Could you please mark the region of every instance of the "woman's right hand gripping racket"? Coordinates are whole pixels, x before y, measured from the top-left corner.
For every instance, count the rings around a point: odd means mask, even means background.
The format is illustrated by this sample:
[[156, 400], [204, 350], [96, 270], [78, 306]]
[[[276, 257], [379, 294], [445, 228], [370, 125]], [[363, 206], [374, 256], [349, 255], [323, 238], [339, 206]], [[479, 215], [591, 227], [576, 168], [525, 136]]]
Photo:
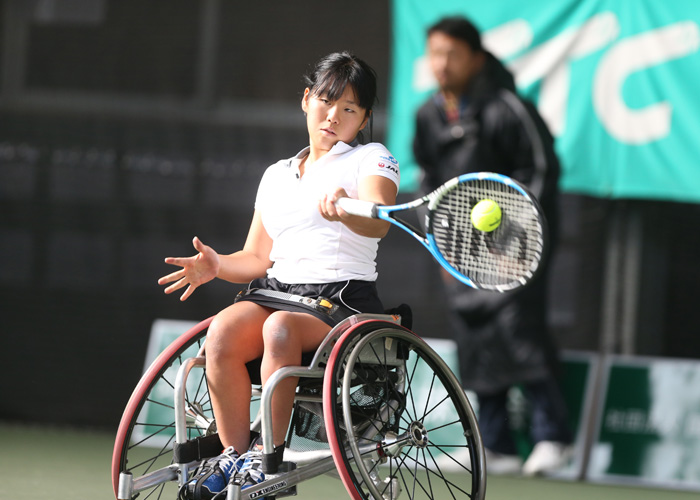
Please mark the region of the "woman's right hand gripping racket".
[[[366, 201], [344, 198], [337, 200], [337, 205], [350, 214], [386, 220], [410, 233], [427, 248], [439, 263], [458, 280], [474, 288], [504, 292], [524, 285], [535, 275], [545, 250], [546, 232], [546, 223], [538, 202], [522, 185], [510, 178], [499, 174], [483, 172], [463, 175], [447, 182], [431, 193], [412, 202], [391, 206], [382, 206]], [[501, 212], [501, 221], [494, 230], [481, 231], [472, 222], [472, 210], [482, 200], [490, 200], [496, 203]], [[427, 209], [425, 233], [396, 217], [399, 213], [416, 209], [427, 204]]]

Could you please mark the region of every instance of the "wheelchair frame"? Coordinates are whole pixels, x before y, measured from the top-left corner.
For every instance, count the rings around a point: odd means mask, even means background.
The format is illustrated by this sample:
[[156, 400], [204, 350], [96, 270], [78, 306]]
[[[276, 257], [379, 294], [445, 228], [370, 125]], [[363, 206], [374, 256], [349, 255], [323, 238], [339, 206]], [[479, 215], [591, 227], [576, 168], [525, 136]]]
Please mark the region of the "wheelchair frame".
[[[351, 498], [399, 498], [402, 485], [397, 477], [381, 480], [378, 465], [391, 460], [399, 461], [404, 447], [426, 448], [429, 444], [428, 431], [421, 419], [415, 419], [402, 434], [387, 431], [380, 442], [372, 439], [400, 409], [400, 397], [384, 405], [363, 434], [355, 436], [356, 425], [351, 414], [352, 405], [351, 386], [356, 383], [357, 374], [350, 370], [340, 373], [346, 364], [353, 367], [369, 355], [377, 359], [369, 361], [399, 379], [399, 385], [411, 384], [407, 373], [393, 373], [405, 362], [395, 356], [399, 345], [405, 345], [420, 352], [433, 372], [433, 380], [447, 385], [448, 397], [456, 406], [466, 445], [461, 445], [470, 450], [472, 465], [462, 466], [463, 472], [471, 475], [471, 484], [457, 488], [458, 494], [464, 493], [467, 498], [483, 500], [486, 482], [484, 451], [473, 411], [456, 378], [447, 365], [422, 339], [401, 326], [399, 316], [372, 314], [357, 314], [346, 319], [332, 329], [317, 349], [309, 366], [291, 366], [280, 369], [271, 376], [262, 390], [253, 388], [254, 396], [260, 396], [260, 411], [251, 425], [251, 431], [259, 431], [262, 441], [264, 481], [243, 490], [230, 483], [225, 495], [216, 498], [237, 499], [272, 498], [294, 494], [299, 483], [322, 474], [333, 473], [335, 468]], [[296, 400], [323, 404], [329, 449], [302, 451], [286, 448], [282, 465], [278, 470], [272, 438], [271, 403], [273, 393], [278, 384], [289, 376], [304, 379], [323, 379], [323, 394], [308, 396], [298, 392]], [[131, 500], [147, 489], [153, 491], [165, 483], [177, 482], [180, 487], [190, 479], [192, 471], [206, 458], [180, 463], [175, 462], [135, 478], [126, 466], [130, 438], [137, 416], [150, 393], [163, 357], [167, 361], [176, 356], [175, 341], [167, 348], [143, 376], [126, 408], [117, 435], [113, 457], [113, 485], [117, 500]], [[205, 433], [216, 425], [196, 408], [189, 407], [187, 401], [187, 381], [193, 368], [203, 369], [205, 365], [204, 346], [202, 342], [195, 357], [185, 359], [180, 365], [173, 385], [175, 446], [188, 443], [188, 421]], [[423, 463], [417, 453], [414, 467], [437, 468], [434, 479], [442, 478], [449, 487], [455, 483], [446, 479], [430, 450], [423, 449]], [[193, 338], [207, 329], [212, 317], [187, 332]], [[336, 405], [342, 405], [343, 421], [337, 417]], [[433, 498], [431, 483], [429, 492], [422, 486], [426, 498]], [[343, 435], [354, 439], [344, 444]], [[332, 405], [325, 400], [338, 401]], [[431, 472], [426, 472], [429, 483]], [[395, 357], [388, 360], [387, 353]], [[438, 450], [445, 452], [444, 445]], [[396, 421], [394, 427], [402, 426]]]

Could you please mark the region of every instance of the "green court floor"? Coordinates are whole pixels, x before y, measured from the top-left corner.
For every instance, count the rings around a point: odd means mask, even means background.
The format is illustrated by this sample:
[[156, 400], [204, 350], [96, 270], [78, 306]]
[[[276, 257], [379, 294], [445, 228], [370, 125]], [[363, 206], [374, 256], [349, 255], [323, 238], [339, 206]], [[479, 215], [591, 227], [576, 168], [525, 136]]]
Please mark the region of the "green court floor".
[[[42, 428], [0, 422], [0, 500], [113, 500], [110, 472], [113, 435], [106, 432], [81, 431], [59, 428]], [[698, 500], [700, 493], [649, 489], [541, 479], [496, 476], [489, 477], [486, 499], [492, 500]], [[301, 500], [341, 500], [347, 497], [339, 480], [323, 476], [299, 485], [297, 498]]]

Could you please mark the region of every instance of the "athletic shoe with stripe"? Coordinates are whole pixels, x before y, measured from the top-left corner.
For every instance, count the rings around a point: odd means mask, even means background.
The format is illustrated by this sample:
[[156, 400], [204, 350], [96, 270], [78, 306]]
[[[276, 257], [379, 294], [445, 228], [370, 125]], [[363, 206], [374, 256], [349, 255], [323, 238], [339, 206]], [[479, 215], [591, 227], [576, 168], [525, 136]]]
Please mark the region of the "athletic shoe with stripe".
[[180, 497], [189, 500], [210, 500], [217, 494], [223, 491], [227, 487], [230, 477], [240, 469], [243, 462], [236, 451], [233, 447], [229, 447], [220, 455], [204, 462], [195, 473], [191, 480], [184, 486], [183, 491]]
[[252, 450], [240, 456], [241, 464], [237, 474], [242, 478], [242, 490], [254, 485], [258, 484], [265, 480], [265, 476], [262, 470], [262, 452], [258, 450]]

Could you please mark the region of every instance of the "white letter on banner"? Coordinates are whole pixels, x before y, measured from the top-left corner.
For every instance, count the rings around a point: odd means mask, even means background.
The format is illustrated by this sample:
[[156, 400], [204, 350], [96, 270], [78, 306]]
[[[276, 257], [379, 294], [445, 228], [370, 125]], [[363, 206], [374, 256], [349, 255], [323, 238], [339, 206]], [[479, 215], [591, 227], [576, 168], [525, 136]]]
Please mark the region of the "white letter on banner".
[[630, 109], [621, 97], [622, 88], [627, 78], [633, 73], [667, 61], [687, 55], [698, 50], [700, 43], [700, 32], [697, 24], [691, 21], [684, 21], [627, 38], [621, 41], [602, 57], [594, 78], [593, 96], [594, 108], [603, 125], [612, 136], [621, 142], [631, 144], [642, 144], [663, 138], [669, 134], [671, 126], [671, 106], [666, 100], [637, 110]]
[[516, 19], [486, 31], [482, 36], [482, 44], [488, 50], [498, 59], [506, 59], [513, 56], [531, 45], [533, 38], [533, 34], [532, 29], [526, 20], [522, 19]]
[[412, 89], [416, 92], [423, 92], [434, 89], [437, 85], [437, 82], [432, 72], [426, 55], [423, 55], [414, 60], [413, 69]]
[[566, 112], [570, 89], [570, 61], [582, 58], [602, 48], [614, 40], [619, 35], [619, 24], [617, 18], [613, 13], [603, 12], [592, 17], [581, 26], [569, 28], [522, 57], [512, 62], [509, 67], [515, 74], [518, 87], [523, 87], [542, 79], [538, 108], [543, 118], [547, 123], [553, 135], [558, 136], [564, 132], [566, 121]]

